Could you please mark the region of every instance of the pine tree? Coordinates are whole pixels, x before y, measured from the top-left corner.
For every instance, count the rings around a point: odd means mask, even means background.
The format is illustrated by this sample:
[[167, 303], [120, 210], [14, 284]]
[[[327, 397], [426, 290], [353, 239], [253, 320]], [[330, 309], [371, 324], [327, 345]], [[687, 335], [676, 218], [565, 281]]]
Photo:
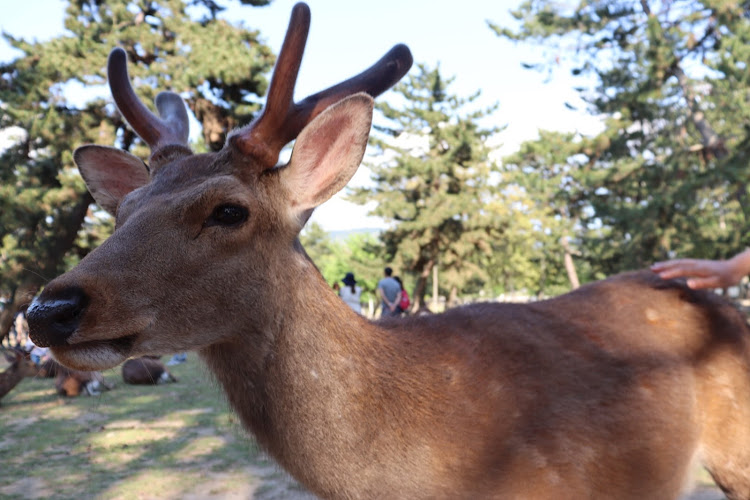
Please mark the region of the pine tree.
[[[529, 275], [535, 277], [536, 283], [529, 288], [537, 295], [549, 295], [566, 291], [577, 286], [579, 273], [585, 282], [590, 278], [588, 266], [577, 258], [581, 242], [577, 237], [589, 203], [580, 197], [582, 189], [578, 179], [578, 171], [587, 167], [579, 162], [585, 157], [580, 151], [592, 151], [602, 146], [577, 134], [541, 131], [539, 139], [522, 143], [517, 152], [504, 158], [502, 169], [507, 181], [519, 190], [516, 214], [524, 214], [532, 221], [529, 228], [534, 244], [524, 247], [530, 252], [527, 256], [537, 265], [537, 272]], [[565, 269], [566, 260], [575, 260], [578, 264], [572, 269]]]
[[543, 44], [550, 58], [537, 66], [551, 70], [562, 61], [573, 66], [572, 73], [588, 78], [580, 90], [592, 113], [605, 117], [605, 130], [591, 143], [581, 142], [578, 152], [572, 151], [569, 158], [578, 166], [569, 173], [575, 185], [567, 187], [566, 197], [589, 206], [580, 210], [580, 245], [598, 276], [647, 265], [655, 260], [680, 255], [709, 258], [725, 257], [748, 243], [747, 159], [749, 100], [747, 63], [750, 29], [749, 2], [731, 3], [710, 0], [681, 2], [584, 1], [569, 7], [545, 0], [524, 3], [514, 14], [521, 24], [516, 30], [493, 26], [500, 36]]
[[[104, 69], [109, 51], [118, 45], [128, 52], [130, 74], [137, 92], [144, 103], [151, 103], [157, 92], [168, 89], [180, 93], [203, 126], [204, 144], [198, 144], [196, 149], [219, 148], [231, 127], [249, 121], [259, 106], [256, 99], [266, 91], [266, 74], [274, 60], [269, 48], [258, 41], [258, 32], [235, 26], [215, 17], [222, 8], [214, 1], [153, 0], [148, 2], [77, 0], [67, 7], [65, 22], [66, 34], [45, 42], [34, 43], [4, 35], [11, 45], [23, 53], [19, 58], [0, 66], [0, 130], [19, 130], [19, 141], [0, 156], [0, 295], [6, 302], [0, 315], [0, 338], [7, 334], [14, 312], [45, 283], [77, 261], [107, 235], [112, 222], [91, 206], [92, 201], [72, 160], [72, 150], [85, 143], [115, 145], [146, 158], [147, 150], [104, 97], [106, 77]], [[265, 0], [241, 1], [263, 5]]]
[[478, 255], [492, 253], [491, 243], [501, 230], [501, 223], [486, 208], [492, 188], [492, 172], [496, 171], [486, 141], [497, 129], [483, 128], [477, 124], [495, 108], [465, 111], [478, 97], [478, 93], [467, 98], [460, 98], [449, 93], [450, 80], [443, 78], [438, 69], [431, 69], [421, 64], [407, 81], [396, 86], [396, 92], [403, 97], [404, 106], [399, 109], [382, 102], [376, 106], [390, 125], [375, 128], [382, 134], [372, 140], [378, 151], [378, 161], [368, 164], [373, 174], [374, 186], [355, 189], [350, 198], [359, 204], [375, 200], [378, 206], [371, 212], [395, 224], [382, 235], [388, 259], [394, 262], [393, 267], [412, 274], [416, 279], [413, 301], [415, 309], [425, 306], [426, 287], [434, 266], [440, 266], [441, 285], [453, 297], [474, 279], [487, 280], [487, 274], [479, 264]]

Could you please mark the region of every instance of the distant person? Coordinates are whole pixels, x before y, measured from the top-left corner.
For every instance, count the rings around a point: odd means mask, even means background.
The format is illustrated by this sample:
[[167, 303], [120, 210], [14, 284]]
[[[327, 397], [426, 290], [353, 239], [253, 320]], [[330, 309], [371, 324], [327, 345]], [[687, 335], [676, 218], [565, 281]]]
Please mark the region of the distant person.
[[337, 295], [341, 295], [341, 291], [340, 293], [341, 288], [338, 282], [334, 282], [332, 286], [333, 290], [335, 291]]
[[362, 288], [356, 285], [356, 281], [352, 272], [348, 272], [342, 280], [342, 282], [345, 286], [339, 288], [339, 294], [343, 301], [356, 312], [361, 314], [361, 306], [360, 299], [362, 291]]
[[187, 353], [185, 352], [180, 352], [182, 353], [178, 353], [174, 354], [166, 364], [169, 366], [172, 366], [183, 363], [187, 361]]
[[396, 276], [394, 278], [399, 284], [401, 289], [400, 292], [400, 296], [398, 304], [398, 308], [399, 315], [407, 312], [411, 304], [409, 296], [406, 290], [400, 277]]
[[24, 345], [24, 350], [29, 353], [29, 357], [34, 364], [38, 366], [42, 363], [42, 361], [47, 359], [49, 351], [49, 349], [45, 347], [40, 347], [35, 345], [31, 339], [27, 337], [27, 339]]
[[25, 307], [18, 311], [15, 317], [13, 322], [13, 326], [15, 331], [15, 335], [16, 345], [20, 346], [23, 342], [24, 344], [28, 338], [28, 326], [25, 314], [26, 309]]
[[401, 295], [401, 285], [392, 276], [392, 270], [389, 266], [384, 269], [384, 277], [378, 282], [377, 289], [377, 293], [381, 300], [381, 317], [394, 317], [399, 315], [398, 307]]
[[686, 277], [688, 286], [693, 289], [712, 288], [725, 288], [738, 284], [744, 276], [750, 274], [750, 249], [747, 249], [727, 260], [678, 259], [655, 263], [650, 268], [663, 279], [668, 279]]

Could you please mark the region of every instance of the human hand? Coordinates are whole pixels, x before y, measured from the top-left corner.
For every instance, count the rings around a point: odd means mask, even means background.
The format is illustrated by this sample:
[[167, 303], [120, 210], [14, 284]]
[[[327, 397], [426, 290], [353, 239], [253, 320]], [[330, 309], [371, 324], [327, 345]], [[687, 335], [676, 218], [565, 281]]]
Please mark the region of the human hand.
[[687, 285], [693, 289], [716, 288], [725, 288], [739, 283], [745, 273], [737, 270], [732, 260], [677, 259], [668, 261], [655, 263], [650, 269], [664, 279], [687, 277]]

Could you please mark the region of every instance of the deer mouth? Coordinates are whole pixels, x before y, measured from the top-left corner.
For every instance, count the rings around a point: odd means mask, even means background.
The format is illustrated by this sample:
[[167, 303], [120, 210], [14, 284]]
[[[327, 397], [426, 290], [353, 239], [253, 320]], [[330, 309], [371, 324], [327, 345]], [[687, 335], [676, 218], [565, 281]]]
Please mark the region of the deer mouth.
[[130, 357], [137, 335], [133, 334], [113, 339], [95, 340], [50, 347], [55, 358], [62, 364], [74, 369], [85, 371], [103, 370], [111, 368], [121, 363]]

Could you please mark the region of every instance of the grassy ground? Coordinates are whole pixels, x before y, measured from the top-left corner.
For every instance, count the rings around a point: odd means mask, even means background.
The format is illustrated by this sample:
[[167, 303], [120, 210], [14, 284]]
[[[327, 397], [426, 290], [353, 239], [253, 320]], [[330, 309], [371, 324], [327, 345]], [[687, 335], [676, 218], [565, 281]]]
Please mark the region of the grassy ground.
[[186, 363], [170, 368], [179, 383], [159, 386], [130, 386], [122, 383], [119, 368], [105, 373], [106, 380], [117, 384], [113, 390], [94, 397], [62, 398], [55, 393], [53, 379], [26, 379], [0, 401], [0, 498], [112, 499], [241, 498], [273, 499], [304, 498], [308, 495], [274, 465], [242, 430], [234, 415], [228, 409], [223, 396], [193, 354]]
[[[55, 394], [53, 379], [27, 379], [0, 401], [0, 499], [207, 499], [308, 500], [313, 498], [271, 462], [242, 430], [234, 415], [229, 411], [220, 390], [214, 385], [195, 355], [190, 354], [187, 363], [169, 368], [180, 382], [161, 386], [129, 386], [122, 383], [119, 368], [105, 373], [106, 380], [117, 384], [113, 390], [96, 397], [63, 398]], [[703, 472], [698, 477], [698, 489], [683, 500], [716, 500], [724, 498], [712, 485], [709, 476]]]

